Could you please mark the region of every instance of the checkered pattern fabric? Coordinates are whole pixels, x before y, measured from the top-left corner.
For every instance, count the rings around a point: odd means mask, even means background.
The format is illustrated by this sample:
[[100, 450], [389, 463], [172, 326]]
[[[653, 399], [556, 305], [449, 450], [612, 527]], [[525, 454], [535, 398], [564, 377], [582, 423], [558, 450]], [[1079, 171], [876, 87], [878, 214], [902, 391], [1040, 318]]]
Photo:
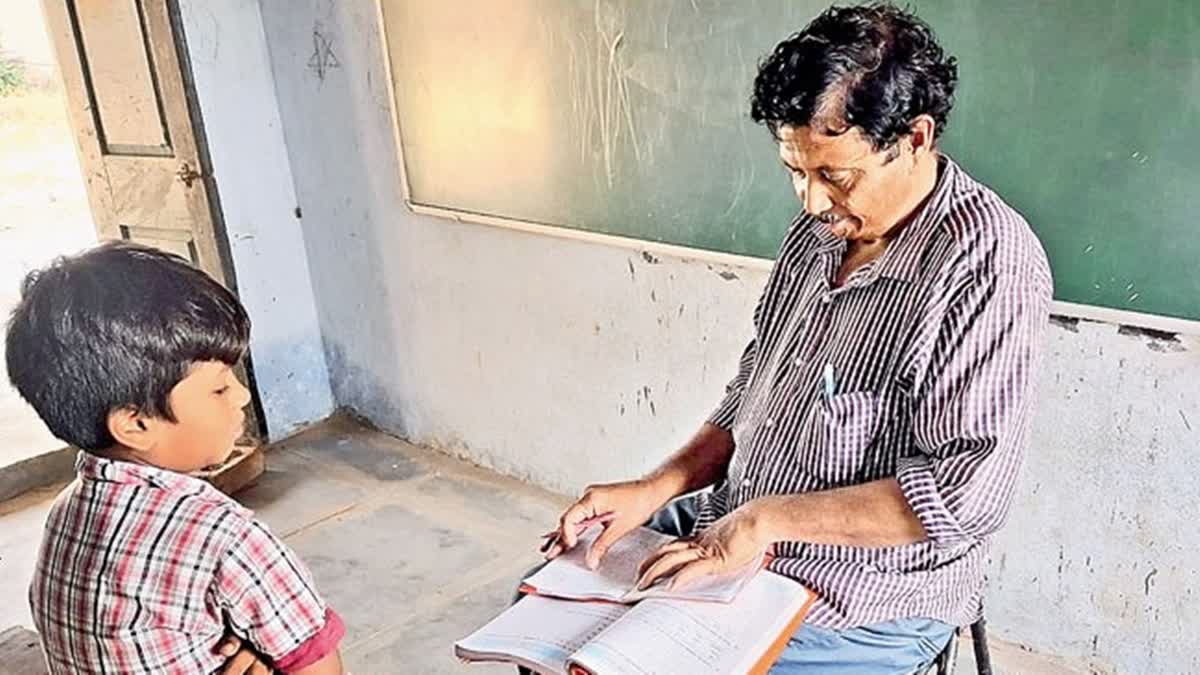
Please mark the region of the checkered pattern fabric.
[[107, 460], [81, 452], [77, 464], [78, 478], [57, 498], [48, 517], [30, 595], [33, 618], [42, 638], [51, 673], [218, 673], [225, 659], [214, 651], [226, 634], [237, 634], [284, 672], [313, 663], [334, 649], [345, 631], [340, 619], [318, 595], [310, 574], [297, 556], [246, 509], [201, 480], [150, 466]]

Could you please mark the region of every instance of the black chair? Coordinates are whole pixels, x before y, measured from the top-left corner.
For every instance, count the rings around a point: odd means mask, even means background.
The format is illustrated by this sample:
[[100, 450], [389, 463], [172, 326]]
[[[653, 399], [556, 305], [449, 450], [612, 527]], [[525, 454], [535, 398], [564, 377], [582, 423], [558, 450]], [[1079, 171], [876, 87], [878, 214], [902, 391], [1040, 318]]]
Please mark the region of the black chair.
[[[987, 643], [985, 619], [981, 618], [969, 627], [971, 634], [973, 648], [978, 675], [993, 675]], [[958, 630], [931, 665], [923, 671], [924, 675], [952, 675], [955, 671], [958, 652]]]

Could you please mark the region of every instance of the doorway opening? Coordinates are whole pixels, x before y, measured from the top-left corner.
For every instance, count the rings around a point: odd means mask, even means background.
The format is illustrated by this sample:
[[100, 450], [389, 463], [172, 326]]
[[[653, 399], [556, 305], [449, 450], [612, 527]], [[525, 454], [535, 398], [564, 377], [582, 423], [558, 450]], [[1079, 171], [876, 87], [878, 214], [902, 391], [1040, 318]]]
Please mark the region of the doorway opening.
[[[0, 41], [0, 316], [7, 317], [19, 297], [19, 284], [24, 275], [61, 255], [77, 252], [102, 240], [131, 240], [177, 254], [235, 292], [236, 285], [192, 83], [177, 3], [142, 0], [8, 0]], [[49, 434], [37, 417], [9, 385], [6, 372], [0, 371], [0, 499], [69, 478], [74, 452]], [[262, 472], [262, 410], [248, 358], [237, 370], [254, 394], [239, 452], [219, 468], [201, 475], [228, 492]]]
[[[68, 115], [65, 95], [39, 0], [8, 0], [0, 30], [0, 187], [0, 288], [0, 316], [5, 324], [19, 297], [19, 283], [30, 270], [39, 268], [58, 256], [77, 252], [96, 244], [97, 236]], [[0, 468], [61, 449], [64, 444], [52, 436], [34, 412], [9, 384], [4, 359], [0, 357]]]

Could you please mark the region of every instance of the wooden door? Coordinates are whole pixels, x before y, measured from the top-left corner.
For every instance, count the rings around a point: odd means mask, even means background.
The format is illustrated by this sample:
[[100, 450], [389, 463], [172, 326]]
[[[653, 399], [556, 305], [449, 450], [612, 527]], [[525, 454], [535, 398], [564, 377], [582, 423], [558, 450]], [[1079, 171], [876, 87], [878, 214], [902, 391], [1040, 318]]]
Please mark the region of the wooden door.
[[[48, 29], [57, 57], [92, 212], [101, 240], [132, 240], [179, 254], [235, 292], [236, 286], [204, 146], [201, 121], [194, 97], [177, 5], [174, 0], [43, 0]], [[261, 415], [256, 392], [247, 431], [255, 442], [262, 438]], [[254, 390], [248, 367], [242, 374]]]
[[45, 0], [47, 23], [58, 56], [91, 207], [101, 239], [134, 240], [178, 253], [224, 284], [231, 285], [231, 271], [218, 235], [211, 183], [198, 147], [196, 130], [198, 119], [189, 103], [189, 80], [181, 63], [175, 4], [164, 0]]

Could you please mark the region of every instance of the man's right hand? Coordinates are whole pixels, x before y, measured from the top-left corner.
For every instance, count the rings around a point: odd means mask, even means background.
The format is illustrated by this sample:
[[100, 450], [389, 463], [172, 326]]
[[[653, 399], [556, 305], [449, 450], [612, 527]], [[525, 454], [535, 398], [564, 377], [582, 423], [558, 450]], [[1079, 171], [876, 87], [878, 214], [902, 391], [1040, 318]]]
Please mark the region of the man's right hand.
[[559, 542], [546, 553], [546, 558], [551, 559], [574, 547], [578, 541], [578, 526], [587, 519], [611, 514], [612, 519], [604, 525], [604, 530], [593, 544], [586, 557], [588, 568], [596, 569], [608, 549], [623, 536], [643, 524], [675, 495], [664, 494], [664, 490], [651, 481], [639, 480], [617, 483], [589, 486], [580, 498], [561, 515], [557, 532]]

